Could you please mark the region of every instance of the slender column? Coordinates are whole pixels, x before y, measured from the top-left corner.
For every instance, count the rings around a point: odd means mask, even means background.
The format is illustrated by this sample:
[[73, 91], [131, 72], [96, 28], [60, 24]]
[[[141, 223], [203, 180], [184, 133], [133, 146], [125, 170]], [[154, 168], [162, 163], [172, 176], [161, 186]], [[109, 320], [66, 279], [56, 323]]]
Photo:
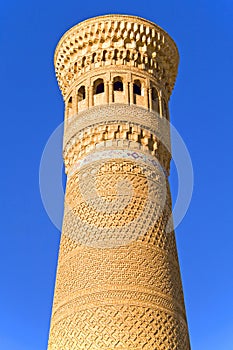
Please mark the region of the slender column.
[[74, 92], [72, 96], [72, 107], [73, 113], [71, 114], [76, 115], [78, 112], [78, 99], [77, 92], [75, 89]]
[[113, 101], [113, 83], [111, 82], [109, 82], [109, 103], [110, 105]]
[[93, 106], [93, 99], [94, 101], [93, 91], [94, 89], [92, 84], [89, 88], [89, 108]]
[[152, 101], [152, 89], [150, 88], [148, 89], [149, 99], [149, 109], [151, 112], [153, 108]]
[[89, 87], [86, 87], [85, 94], [86, 92], [86, 94], [85, 101], [86, 99], [85, 103], [85, 107], [88, 108], [89, 108]]
[[160, 90], [158, 94], [159, 108], [159, 113], [161, 117], [163, 116], [163, 112], [162, 101], [161, 92]]
[[129, 103], [129, 85], [127, 80], [126, 83], [124, 85], [125, 100], [128, 105]]
[[129, 85], [130, 85], [130, 104], [134, 104], [134, 99], [133, 86], [133, 82], [131, 81]]
[[108, 80], [105, 84], [105, 103], [108, 104], [109, 102], [109, 82]]

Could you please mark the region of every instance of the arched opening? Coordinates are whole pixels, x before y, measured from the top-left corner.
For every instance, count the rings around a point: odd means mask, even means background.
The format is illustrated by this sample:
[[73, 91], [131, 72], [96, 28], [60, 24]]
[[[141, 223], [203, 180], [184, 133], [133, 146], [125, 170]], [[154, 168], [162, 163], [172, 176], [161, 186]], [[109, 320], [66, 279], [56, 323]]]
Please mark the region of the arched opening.
[[145, 93], [144, 88], [145, 81], [143, 81], [143, 85], [141, 81], [142, 80], [136, 79], [133, 82], [133, 103], [143, 107], [148, 107], [148, 98], [147, 94], [145, 97]]
[[105, 93], [104, 80], [100, 78], [96, 80], [93, 85], [93, 95], [94, 105], [99, 105], [104, 104], [106, 103], [105, 96], [106, 98], [104, 91]]
[[126, 57], [126, 61], [129, 62], [130, 62], [130, 50], [127, 50]]
[[77, 62], [75, 62], [74, 65], [74, 74], [78, 73], [77, 72]]
[[95, 63], [96, 57], [96, 53], [93, 53], [92, 57], [92, 61], [90, 62]]
[[102, 61], [106, 62], [104, 61], [106, 61], [107, 51], [108, 50], [104, 50], [102, 56]]
[[142, 63], [141, 60], [141, 53], [140, 52], [138, 53], [137, 64], [141, 64]]
[[113, 79], [113, 86], [114, 98], [113, 102], [118, 103], [125, 103], [125, 99], [124, 88], [123, 81], [122, 77], [118, 76]]
[[116, 48], [114, 51], [113, 59], [116, 60], [118, 59], [118, 51]]
[[70, 96], [68, 100], [67, 107], [67, 117], [69, 118], [72, 114], [72, 96]]
[[68, 101], [68, 108], [72, 108], [72, 97], [71, 95]]
[[141, 91], [141, 84], [140, 80], [135, 80], [133, 86], [133, 93], [137, 95], [141, 95], [142, 94]]
[[154, 87], [152, 87], [152, 99], [153, 101], [157, 101], [158, 99], [158, 93], [156, 88]]
[[100, 94], [104, 92], [104, 80], [100, 78], [98, 79], [94, 82], [94, 94]]
[[86, 57], [83, 57], [82, 60], [82, 66], [81, 64], [82, 68], [84, 68], [86, 61]]
[[85, 99], [86, 98], [85, 87], [86, 86], [81, 86], [78, 90], [78, 102], [79, 102]]
[[159, 112], [159, 103], [158, 92], [156, 88], [154, 87], [152, 87], [152, 92], [151, 90], [152, 96], [152, 110], [156, 111], [154, 112]]
[[118, 76], [114, 78], [113, 85], [113, 90], [116, 91], [123, 91], [123, 82], [121, 77]]

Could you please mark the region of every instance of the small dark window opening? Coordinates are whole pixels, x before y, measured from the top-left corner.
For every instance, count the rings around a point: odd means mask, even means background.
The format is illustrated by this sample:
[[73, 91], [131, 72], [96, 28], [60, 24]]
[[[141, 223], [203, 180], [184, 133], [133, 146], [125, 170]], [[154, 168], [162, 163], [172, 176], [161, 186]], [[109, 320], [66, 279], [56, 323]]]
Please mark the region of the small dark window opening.
[[78, 102], [79, 102], [85, 99], [86, 97], [85, 90], [85, 86], [81, 86], [78, 91]]
[[96, 53], [93, 53], [92, 58], [92, 63], [94, 63], [96, 58]]
[[85, 66], [86, 58], [87, 57], [83, 57], [82, 60], [82, 67], [84, 67]]
[[101, 83], [97, 85], [96, 90], [96, 94], [99, 94], [104, 92], [104, 83]]
[[130, 52], [131, 51], [127, 50], [126, 61], [129, 62], [130, 62]]
[[77, 61], [74, 65], [74, 72], [76, 75], [77, 71]]
[[157, 101], [158, 97], [158, 93], [155, 87], [153, 87], [152, 90], [152, 99], [153, 101]]
[[114, 91], [123, 91], [123, 85], [122, 81], [118, 81], [120, 80], [116, 81], [115, 81], [113, 85]]
[[122, 91], [124, 90], [123, 83], [121, 77], [117, 77], [114, 79], [113, 86], [113, 90], [116, 91]]
[[103, 52], [102, 61], [106, 61], [106, 59], [107, 51], [105, 49]]
[[68, 107], [71, 108], [72, 108], [72, 96], [71, 96], [68, 101]]
[[115, 60], [117, 60], [118, 52], [117, 48], [116, 50], [115, 48], [113, 58]]
[[133, 93], [137, 95], [141, 95], [141, 82], [139, 80], [135, 80], [133, 86]]
[[138, 53], [138, 59], [137, 60], [138, 64], [139, 64], [143, 63], [141, 61], [141, 55], [142, 54]]
[[103, 79], [97, 79], [94, 84], [94, 94], [99, 94], [104, 92], [104, 83]]

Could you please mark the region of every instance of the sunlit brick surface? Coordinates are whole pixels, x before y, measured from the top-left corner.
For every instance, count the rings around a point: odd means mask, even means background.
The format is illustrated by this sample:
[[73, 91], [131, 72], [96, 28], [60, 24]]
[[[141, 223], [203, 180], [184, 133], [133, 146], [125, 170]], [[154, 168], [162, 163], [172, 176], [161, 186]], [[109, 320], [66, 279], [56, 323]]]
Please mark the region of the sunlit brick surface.
[[70, 29], [61, 39], [55, 52], [55, 64], [57, 77], [65, 101], [64, 158], [67, 176], [64, 217], [50, 330], [48, 350], [102, 349], [190, 350], [189, 340], [174, 232], [167, 226], [171, 215], [171, 201], [168, 181], [170, 158], [169, 114], [168, 101], [176, 78], [178, 62], [177, 48], [167, 33], [151, 22], [132, 16], [110, 15], [87, 20]]

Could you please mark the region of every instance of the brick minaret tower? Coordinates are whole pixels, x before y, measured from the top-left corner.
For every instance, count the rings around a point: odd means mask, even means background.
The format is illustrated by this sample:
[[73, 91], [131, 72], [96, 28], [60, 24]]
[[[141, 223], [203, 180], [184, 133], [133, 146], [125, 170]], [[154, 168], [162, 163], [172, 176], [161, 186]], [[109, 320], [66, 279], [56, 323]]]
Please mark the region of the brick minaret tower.
[[86, 20], [70, 29], [60, 40], [55, 53], [55, 64], [57, 77], [65, 102], [64, 159], [67, 176], [64, 217], [52, 314], [48, 350], [142, 349], [149, 350], [186, 350], [190, 348], [177, 253], [171, 217], [171, 202], [168, 181], [170, 153], [168, 101], [175, 82], [179, 57], [175, 43], [166, 32], [152, 22], [134, 16], [118, 15], [107, 15]]

